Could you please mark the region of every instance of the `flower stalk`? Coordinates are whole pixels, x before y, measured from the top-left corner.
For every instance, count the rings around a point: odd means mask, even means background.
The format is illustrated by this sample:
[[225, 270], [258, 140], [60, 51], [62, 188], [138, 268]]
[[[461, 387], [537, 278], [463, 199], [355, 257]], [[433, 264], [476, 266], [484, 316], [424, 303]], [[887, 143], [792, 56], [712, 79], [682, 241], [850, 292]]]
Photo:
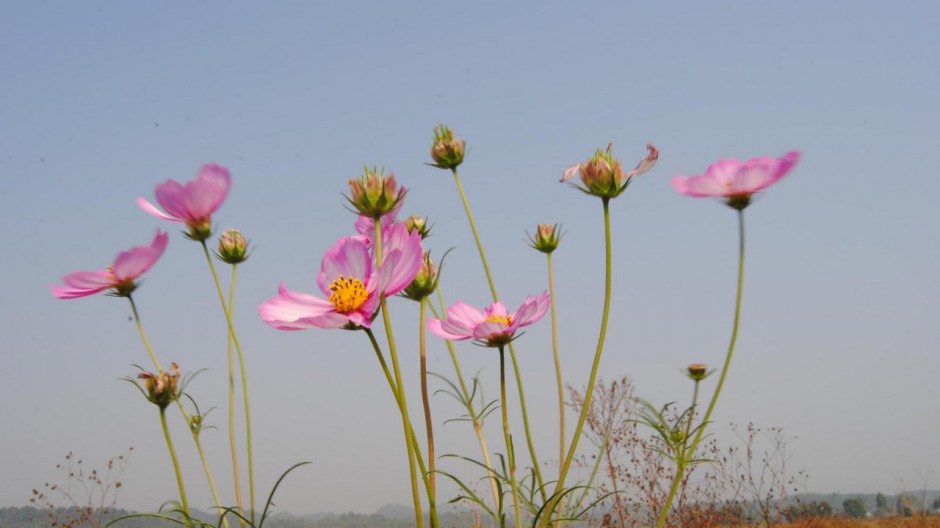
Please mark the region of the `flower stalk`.
[[513, 501], [514, 519], [516, 528], [521, 528], [521, 518], [519, 504], [518, 491], [515, 476], [516, 468], [515, 457], [508, 417], [506, 392], [505, 367], [505, 358], [504, 347], [500, 345], [499, 349], [500, 365], [500, 379], [501, 409], [503, 429], [509, 467], [510, 484]]
[[[394, 373], [398, 396], [397, 401], [401, 415], [405, 439], [417, 528], [423, 528], [423, 518], [415, 464], [415, 452], [413, 442], [413, 433], [408, 413], [406, 398], [403, 388], [403, 382], [386, 298], [385, 291], [379, 293], [380, 308], [382, 315]], [[374, 224], [375, 234], [375, 251], [376, 269], [381, 269], [382, 263], [382, 231], [380, 216], [376, 216]], [[432, 496], [429, 501], [433, 500]]]
[[[657, 528], [662, 528], [665, 524], [672, 503], [687, 464], [694, 458], [695, 452], [701, 441], [717, 402], [727, 376], [735, 347], [738, 334], [742, 301], [743, 283], [745, 256], [745, 228], [743, 208], [736, 208], [738, 219], [739, 245], [738, 274], [735, 310], [730, 341], [728, 349], [719, 379], [714, 392], [694, 438], [685, 451], [677, 457], [677, 469], [670, 493], [664, 505], [657, 524]], [[699, 380], [695, 382], [695, 398], [697, 398]], [[689, 417], [690, 425], [694, 412], [694, 403]]]
[[[538, 486], [543, 499], [547, 500], [544, 483], [534, 445], [529, 423], [527, 408], [521, 373], [513, 345], [510, 341], [508, 347], [516, 381], [518, 394], [527, 446]], [[495, 303], [498, 299], [498, 295], [493, 278], [474, 219], [472, 212], [461, 182], [457, 168], [453, 166], [451, 170], [473, 234], [476, 246], [482, 262], [491, 294]]]
[[205, 239], [199, 241], [203, 249], [205, 257], [209, 266], [228, 328], [228, 337], [234, 345], [241, 365], [242, 383], [245, 416], [247, 463], [249, 488], [250, 524], [254, 524], [255, 516], [255, 496], [253, 462], [252, 435], [246, 370], [244, 364], [244, 358], [241, 346], [234, 328], [232, 313], [227, 302], [215, 267]]

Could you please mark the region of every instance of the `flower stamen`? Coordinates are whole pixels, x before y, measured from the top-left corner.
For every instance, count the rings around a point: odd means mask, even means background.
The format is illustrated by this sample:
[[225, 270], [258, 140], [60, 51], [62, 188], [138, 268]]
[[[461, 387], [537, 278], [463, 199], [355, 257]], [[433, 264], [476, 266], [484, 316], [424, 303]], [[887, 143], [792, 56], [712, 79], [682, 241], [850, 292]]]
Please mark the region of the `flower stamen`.
[[511, 317], [508, 315], [491, 315], [485, 319], [485, 322], [492, 322], [501, 323], [507, 325], [511, 325]]
[[354, 277], [346, 277], [341, 275], [330, 284], [329, 289], [332, 292], [329, 298], [338, 313], [350, 313], [360, 308], [366, 301], [369, 295], [364, 283], [360, 280]]

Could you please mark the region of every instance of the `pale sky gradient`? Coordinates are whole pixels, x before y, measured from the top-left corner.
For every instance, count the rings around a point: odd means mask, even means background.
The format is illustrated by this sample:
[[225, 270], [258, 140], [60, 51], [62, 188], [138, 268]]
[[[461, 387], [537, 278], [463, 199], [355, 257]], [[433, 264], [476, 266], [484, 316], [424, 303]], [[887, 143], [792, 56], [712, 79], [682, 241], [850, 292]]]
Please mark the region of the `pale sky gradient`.
[[[171, 230], [171, 244], [135, 296], [158, 356], [189, 369], [208, 368], [190, 387], [218, 429], [203, 434], [225, 497], [229, 497], [225, 419], [225, 327], [199, 246], [181, 238], [176, 227], [141, 213], [133, 201], [166, 179], [189, 180], [203, 162], [219, 162], [233, 171], [233, 192], [216, 217], [217, 227], [245, 230], [256, 251], [240, 271], [235, 322], [248, 355], [259, 489], [266, 493], [280, 472], [300, 460], [314, 463], [288, 478], [276, 502], [288, 512], [364, 511], [409, 498], [399, 417], [364, 334], [335, 331], [277, 332], [260, 321], [255, 308], [285, 281], [291, 289], [313, 292], [322, 252], [353, 228], [340, 195], [365, 164], [385, 166], [411, 189], [404, 211], [429, 215], [435, 228], [429, 244], [438, 255], [452, 246], [443, 284], [447, 297], [483, 305], [489, 294], [451, 176], [425, 164], [434, 124], [449, 123], [471, 147], [461, 174], [504, 299], [509, 306], [546, 288], [545, 258], [523, 243], [537, 223], [562, 223], [566, 234], [556, 259], [565, 381], [581, 387], [587, 380], [601, 306], [603, 272], [600, 201], [556, 183], [563, 170], [613, 140], [615, 154], [632, 167], [650, 140], [662, 150], [659, 164], [612, 204], [616, 270], [611, 329], [601, 375], [632, 375], [639, 395], [656, 402], [687, 398], [688, 383], [677, 371], [692, 361], [720, 365], [730, 329], [736, 261], [735, 214], [716, 202], [679, 197], [668, 184], [674, 173], [698, 174], [716, 159], [804, 152], [797, 169], [748, 210], [748, 255], [742, 328], [732, 372], [714, 418], [720, 434], [731, 422], [783, 427], [793, 437], [791, 467], [807, 469], [810, 492], [896, 492], [940, 483], [936, 446], [940, 433], [940, 296], [937, 198], [940, 194], [940, 4], [929, 2], [804, 1], [784, 2], [467, 2], [463, 3], [157, 2], [5, 2], [0, 5], [0, 155], [3, 267], [2, 324], [4, 373], [0, 387], [0, 505], [26, 505], [30, 489], [58, 476], [53, 467], [71, 449], [98, 467], [133, 444], [121, 505], [150, 510], [176, 493], [155, 409], [119, 378], [148, 363], [125, 300], [100, 296], [70, 301], [52, 299], [48, 287], [70, 271], [102, 268], [118, 251], [149, 242], [156, 227]], [[558, 448], [548, 321], [532, 327], [517, 344], [542, 459], [549, 463]], [[393, 308], [414, 416], [418, 415], [416, 305], [395, 299]], [[436, 396], [438, 452], [478, 455], [467, 424], [440, 425], [460, 412], [445, 396]], [[189, 439], [171, 412], [194, 506], [212, 505]], [[480, 371], [491, 397], [498, 396], [496, 353], [464, 344], [459, 347], [465, 373]], [[453, 374], [441, 340], [430, 338], [430, 369]], [[501, 451], [499, 420], [488, 422], [489, 445]], [[467, 466], [447, 460], [443, 466], [474, 479]]]

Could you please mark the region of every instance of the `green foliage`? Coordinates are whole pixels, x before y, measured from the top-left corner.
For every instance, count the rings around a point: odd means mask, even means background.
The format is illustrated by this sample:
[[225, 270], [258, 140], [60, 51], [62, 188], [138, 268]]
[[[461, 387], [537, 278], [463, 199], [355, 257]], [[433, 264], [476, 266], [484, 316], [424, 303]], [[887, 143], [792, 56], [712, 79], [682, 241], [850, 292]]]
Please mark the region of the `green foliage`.
[[844, 500], [842, 504], [845, 514], [849, 517], [858, 519], [866, 517], [867, 512], [867, 506], [863, 498], [852, 498]]

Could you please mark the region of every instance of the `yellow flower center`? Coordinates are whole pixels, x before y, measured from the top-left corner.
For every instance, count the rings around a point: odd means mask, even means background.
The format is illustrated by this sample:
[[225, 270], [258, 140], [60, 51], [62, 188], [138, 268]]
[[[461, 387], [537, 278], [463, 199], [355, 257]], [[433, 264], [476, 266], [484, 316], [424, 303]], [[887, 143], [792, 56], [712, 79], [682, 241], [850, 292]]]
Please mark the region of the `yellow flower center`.
[[356, 278], [340, 276], [331, 283], [329, 287], [331, 293], [329, 298], [338, 313], [348, 313], [359, 309], [365, 302], [368, 298], [368, 292], [363, 282]]
[[511, 320], [509, 316], [491, 315], [485, 319], [485, 322], [493, 322], [502, 323], [507, 325], [511, 325]]

